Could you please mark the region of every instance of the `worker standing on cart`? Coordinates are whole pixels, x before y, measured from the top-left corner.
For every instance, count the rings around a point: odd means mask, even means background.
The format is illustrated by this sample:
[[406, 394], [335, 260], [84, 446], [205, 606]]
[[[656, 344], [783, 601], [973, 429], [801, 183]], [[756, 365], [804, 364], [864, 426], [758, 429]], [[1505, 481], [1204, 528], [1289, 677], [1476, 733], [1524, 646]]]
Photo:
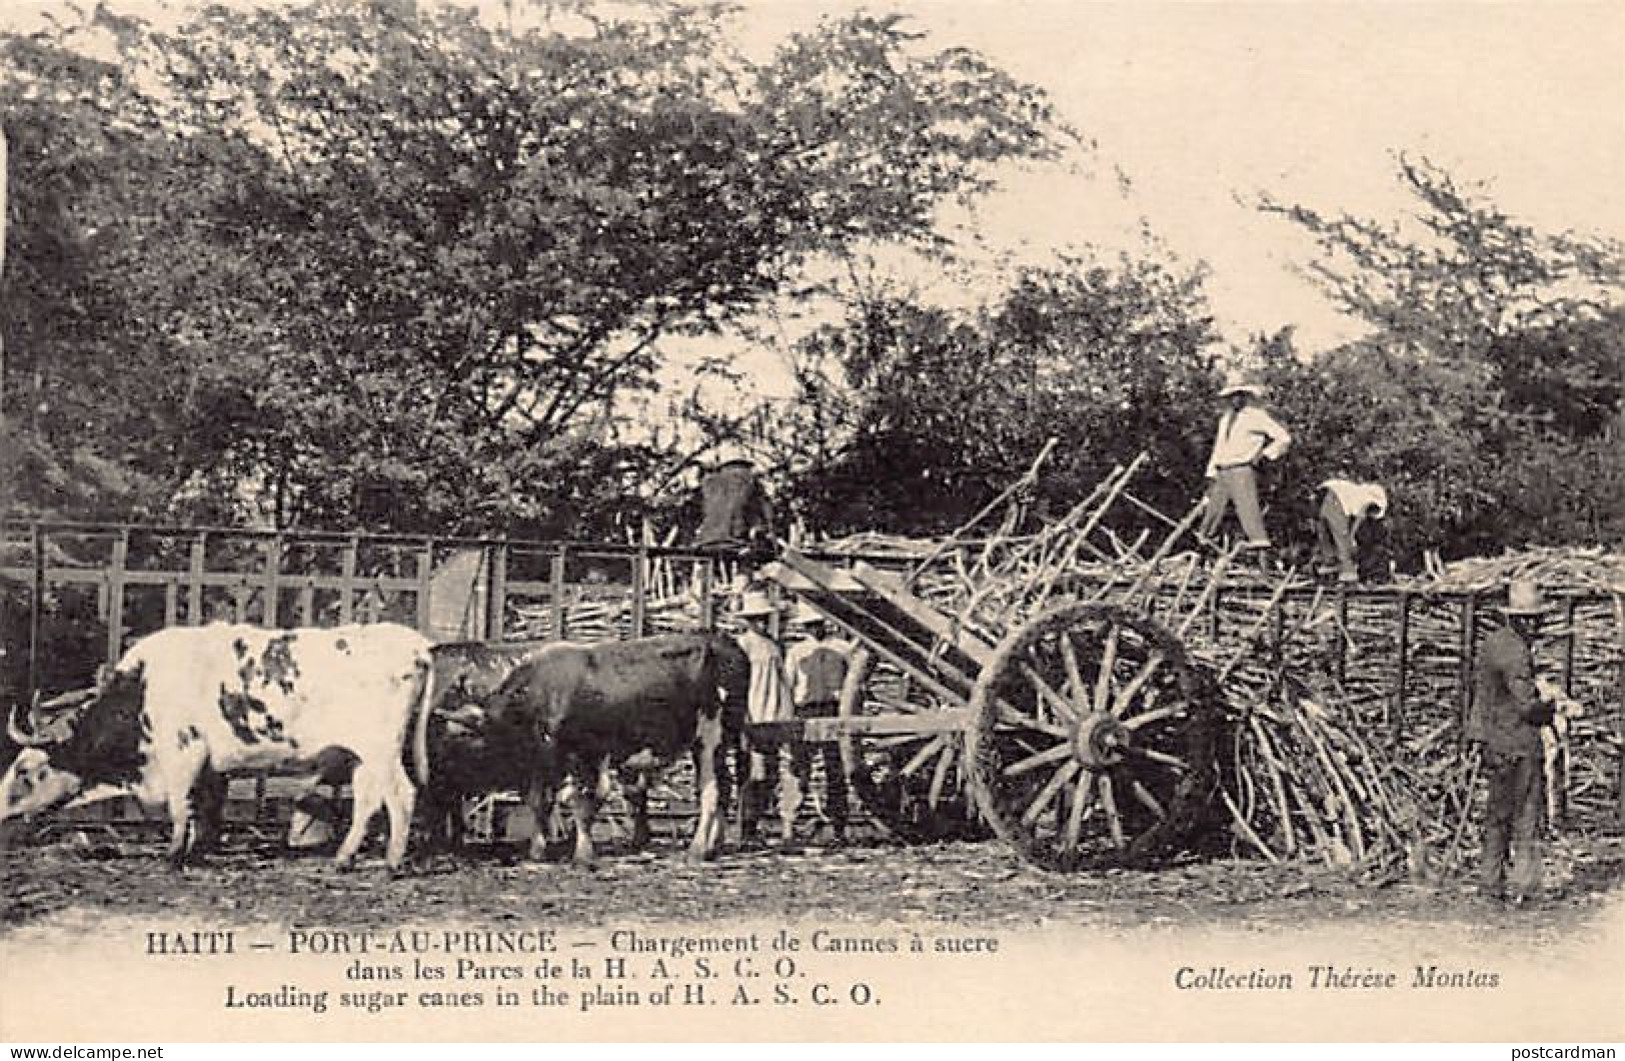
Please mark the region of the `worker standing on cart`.
[[1378, 484], [1356, 482], [1342, 478], [1332, 478], [1321, 483], [1318, 492], [1316, 564], [1317, 573], [1329, 576], [1334, 570], [1340, 583], [1351, 584], [1359, 582], [1358, 535], [1368, 519], [1381, 520], [1387, 515], [1389, 501], [1387, 491]]
[[[745, 629], [735, 637], [751, 665], [747, 709], [747, 724], [793, 721], [794, 706], [785, 674], [782, 652], [771, 634], [769, 622], [779, 609], [764, 591], [746, 591], [734, 615]], [[746, 760], [740, 794], [740, 820], [741, 846], [758, 846], [758, 823], [765, 810], [769, 793], [778, 790], [781, 815], [789, 808], [782, 835], [786, 842], [793, 840], [793, 816], [800, 799], [799, 789], [789, 793], [780, 767], [781, 739], [748, 728], [742, 747]], [[796, 785], [793, 771], [787, 785]]]
[[1261, 385], [1233, 375], [1220, 392], [1220, 400], [1229, 399], [1229, 407], [1221, 414], [1205, 475], [1210, 482], [1200, 533], [1207, 538], [1215, 538], [1229, 509], [1233, 504], [1246, 539], [1244, 548], [1264, 551], [1273, 545], [1264, 523], [1259, 498], [1257, 468], [1266, 461], [1274, 462], [1284, 455], [1291, 442], [1290, 432], [1259, 404], [1264, 391]]
[[695, 537], [695, 545], [737, 549], [747, 564], [754, 566], [770, 558], [773, 552], [774, 514], [771, 502], [750, 459], [736, 446], [730, 444], [719, 449], [716, 465], [700, 482], [701, 522]]
[[[802, 602], [789, 621], [806, 629], [808, 637], [792, 645], [786, 655], [786, 668], [790, 679], [797, 718], [835, 718], [854, 649], [850, 642], [831, 636], [825, 616]], [[830, 740], [817, 743], [822, 760], [826, 798], [824, 807], [833, 845], [845, 845], [849, 814], [847, 787], [838, 746]], [[798, 796], [813, 791], [811, 778], [814, 744], [799, 740], [791, 746], [792, 768]], [[786, 831], [791, 832], [800, 806], [789, 806], [782, 814]]]

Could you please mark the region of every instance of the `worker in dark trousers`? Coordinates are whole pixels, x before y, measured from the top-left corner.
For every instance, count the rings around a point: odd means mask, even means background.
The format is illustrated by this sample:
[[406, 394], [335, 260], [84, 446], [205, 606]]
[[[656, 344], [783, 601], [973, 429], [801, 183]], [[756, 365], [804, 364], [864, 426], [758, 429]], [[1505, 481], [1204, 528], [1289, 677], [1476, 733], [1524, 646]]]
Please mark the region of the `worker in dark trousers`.
[[700, 482], [701, 522], [695, 537], [695, 545], [734, 548], [752, 566], [771, 557], [773, 552], [774, 522], [773, 507], [752, 463], [738, 448], [729, 446], [720, 450], [716, 464]]
[[1481, 744], [1488, 794], [1482, 846], [1481, 894], [1522, 906], [1540, 888], [1541, 856], [1538, 834], [1543, 804], [1543, 747], [1540, 728], [1552, 719], [1553, 708], [1542, 700], [1535, 682], [1532, 649], [1538, 639], [1545, 608], [1539, 588], [1532, 581], [1513, 581], [1504, 611], [1505, 624], [1488, 636], [1481, 647], [1476, 671], [1475, 698], [1466, 733], [1469, 740]]
[[[792, 645], [785, 655], [785, 669], [791, 686], [796, 718], [832, 718], [838, 714], [839, 703], [854, 648], [850, 642], [830, 636], [828, 623], [823, 615], [802, 602], [790, 619], [791, 624], [804, 627], [808, 636]], [[840, 846], [846, 843], [849, 812], [847, 786], [838, 745], [831, 740], [816, 744], [822, 759], [826, 796], [824, 808], [833, 845]], [[796, 792], [799, 797], [812, 793], [813, 744], [799, 740], [791, 746], [792, 770], [797, 780]], [[786, 828], [791, 828], [800, 808], [794, 805], [785, 812]]]

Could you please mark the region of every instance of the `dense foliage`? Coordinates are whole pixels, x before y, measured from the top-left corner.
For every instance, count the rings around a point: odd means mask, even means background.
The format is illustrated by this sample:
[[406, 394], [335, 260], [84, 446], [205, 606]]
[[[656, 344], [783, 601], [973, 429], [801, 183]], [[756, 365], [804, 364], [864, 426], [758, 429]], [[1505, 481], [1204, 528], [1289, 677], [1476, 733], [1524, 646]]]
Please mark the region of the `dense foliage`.
[[[811, 267], [885, 244], [945, 251], [934, 221], [942, 203], [984, 192], [1000, 165], [1052, 157], [1074, 141], [1040, 94], [963, 49], [934, 50], [891, 17], [829, 20], [757, 62], [731, 51], [720, 8], [559, 6], [554, 22], [510, 31], [454, 9], [320, 1], [299, 7], [211, 9], [169, 32], [105, 12], [54, 34], [0, 37], [0, 96], [12, 173], [4, 299], [5, 507], [26, 513], [268, 525], [596, 536], [653, 513], [700, 440], [735, 430], [750, 410], [691, 410], [687, 433], [627, 423], [637, 399], [655, 389], [672, 338], [727, 337], [765, 307], [805, 300]], [[1220, 360], [1261, 371], [1298, 443], [1267, 484], [1270, 518], [1284, 538], [1306, 538], [1314, 483], [1334, 473], [1386, 482], [1396, 498], [1388, 545], [1400, 564], [1527, 543], [1625, 540], [1623, 253], [1607, 240], [1535, 233], [1431, 165], [1402, 159], [1398, 177], [1417, 202], [1410, 228], [1265, 200], [1261, 207], [1314, 236], [1320, 252], [1306, 267], [1369, 334], [1335, 351], [1299, 350], [1290, 327], [1221, 358], [1200, 272], [1146, 254], [1117, 260], [1062, 254], [966, 310], [941, 309], [902, 289], [872, 288], [795, 345], [797, 397], [753, 418], [777, 491], [817, 531], [937, 532], [955, 524], [1018, 474], [1050, 437], [1060, 444], [1033, 504], [1062, 511], [1113, 465], [1148, 451], [1142, 494], [1176, 513], [1200, 496]]]

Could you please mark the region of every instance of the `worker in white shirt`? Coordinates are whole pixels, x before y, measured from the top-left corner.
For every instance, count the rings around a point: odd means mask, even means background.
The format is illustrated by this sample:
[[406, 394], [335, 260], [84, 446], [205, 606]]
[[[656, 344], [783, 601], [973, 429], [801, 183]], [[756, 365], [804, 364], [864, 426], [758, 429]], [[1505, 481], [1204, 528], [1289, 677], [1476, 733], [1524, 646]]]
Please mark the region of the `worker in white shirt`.
[[1204, 537], [1215, 537], [1232, 502], [1246, 537], [1247, 549], [1268, 549], [1272, 544], [1260, 510], [1256, 468], [1263, 460], [1274, 461], [1283, 456], [1291, 442], [1291, 434], [1258, 403], [1264, 392], [1260, 385], [1232, 375], [1218, 395], [1230, 404], [1221, 416], [1206, 473], [1210, 484], [1200, 532]]
[[[785, 654], [785, 670], [790, 679], [797, 718], [835, 718], [854, 648], [850, 642], [830, 635], [827, 619], [803, 601], [790, 618], [790, 624], [803, 627], [809, 636], [793, 644]], [[849, 815], [847, 786], [839, 748], [832, 740], [817, 744], [823, 766], [826, 798], [824, 808], [834, 846], [845, 845]], [[798, 794], [810, 794], [813, 745], [799, 740], [791, 746], [792, 773], [796, 777]], [[792, 807], [785, 812], [785, 829], [792, 829], [798, 808]]]
[[[747, 721], [754, 724], [792, 721], [795, 712], [780, 646], [771, 635], [770, 622], [780, 609], [765, 591], [747, 590], [733, 615], [743, 630], [734, 637], [751, 665], [746, 708]], [[784, 743], [765, 732], [747, 733], [741, 750], [744, 763], [739, 812], [742, 847], [757, 847], [759, 822], [776, 791], [782, 818], [785, 808], [799, 806], [800, 794], [793, 772], [787, 780], [781, 773], [780, 755]], [[791, 839], [789, 825], [785, 825], [786, 843]]]
[[1381, 485], [1356, 482], [1342, 478], [1332, 478], [1321, 483], [1319, 488], [1320, 500], [1317, 519], [1317, 570], [1322, 574], [1329, 574], [1335, 568], [1341, 583], [1354, 583], [1360, 581], [1356, 554], [1359, 531], [1367, 519], [1383, 519], [1387, 514], [1389, 501], [1386, 490]]

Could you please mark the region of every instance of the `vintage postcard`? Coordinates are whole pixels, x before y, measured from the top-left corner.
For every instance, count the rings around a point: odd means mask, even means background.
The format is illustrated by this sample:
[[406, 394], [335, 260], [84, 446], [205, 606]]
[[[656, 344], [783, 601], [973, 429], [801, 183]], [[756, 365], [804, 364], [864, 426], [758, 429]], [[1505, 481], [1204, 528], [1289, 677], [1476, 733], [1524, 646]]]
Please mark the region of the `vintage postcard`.
[[0, 792], [0, 1038], [10, 1043], [731, 1041], [1492, 1042], [1569, 1048], [1625, 1040], [1625, 609], [1625, 205], [1625, 9], [1617, 5], [756, 0], [720, 5], [568, 0], [36, 3], [0, 12], [0, 619], [0, 695], [8, 718]]

